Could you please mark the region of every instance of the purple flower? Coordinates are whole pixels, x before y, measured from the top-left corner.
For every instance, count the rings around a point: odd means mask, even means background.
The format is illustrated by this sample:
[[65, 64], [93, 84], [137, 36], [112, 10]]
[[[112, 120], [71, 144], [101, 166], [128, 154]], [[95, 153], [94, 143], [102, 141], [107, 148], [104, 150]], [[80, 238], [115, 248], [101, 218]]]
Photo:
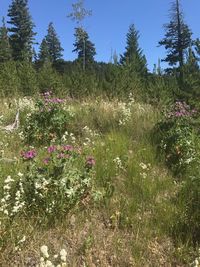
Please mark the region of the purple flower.
[[46, 157], [43, 161], [45, 165], [46, 163], [46, 166], [49, 162], [50, 160], [49, 156], [47, 159]]
[[62, 147], [64, 151], [73, 151], [74, 150], [73, 146], [69, 145], [65, 145]]
[[59, 159], [61, 159], [66, 158], [66, 159], [70, 157], [70, 155], [67, 155], [63, 153], [59, 153], [57, 157]]
[[48, 150], [48, 153], [51, 153], [57, 150], [57, 148], [54, 144], [53, 146], [49, 146], [47, 150]]
[[86, 166], [91, 168], [92, 167], [96, 164], [96, 162], [93, 156], [88, 156], [86, 160]]
[[32, 150], [27, 151], [23, 151], [22, 150], [21, 155], [24, 160], [30, 160], [36, 157], [37, 154], [35, 150], [33, 148]]

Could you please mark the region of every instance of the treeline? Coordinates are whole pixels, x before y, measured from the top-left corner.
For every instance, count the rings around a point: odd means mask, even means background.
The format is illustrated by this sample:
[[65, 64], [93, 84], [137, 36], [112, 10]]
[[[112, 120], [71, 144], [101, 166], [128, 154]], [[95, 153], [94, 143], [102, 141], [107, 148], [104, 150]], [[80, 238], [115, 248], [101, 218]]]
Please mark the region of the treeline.
[[0, 96], [7, 96], [15, 94], [30, 95], [49, 89], [53, 90], [56, 94], [67, 94], [77, 97], [102, 94], [110, 97], [117, 96], [127, 96], [130, 92], [134, 93], [136, 97], [146, 101], [157, 102], [176, 98], [188, 101], [195, 99], [195, 103], [199, 99], [200, 77], [199, 65], [200, 47], [200, 40], [192, 40], [192, 33], [185, 21], [179, 0], [174, 0], [170, 13], [170, 22], [165, 25], [165, 37], [158, 43], [166, 48], [166, 58], [162, 60], [169, 64], [169, 68], [163, 70], [160, 66], [160, 59], [154, 67], [153, 73], [148, 72], [147, 61], [143, 52], [139, 45], [139, 33], [132, 23], [129, 28], [126, 38], [126, 45], [124, 53], [119, 56], [114, 52], [109, 63], [99, 62], [95, 62], [96, 49], [87, 32], [83, 27], [82, 22], [85, 17], [91, 13], [84, 8], [83, 0], [80, 0], [72, 6], [73, 11], [69, 16], [78, 23], [75, 29], [75, 39], [73, 52], [77, 53], [77, 59], [72, 62], [63, 60], [63, 49], [56, 31], [52, 22], [50, 22], [47, 31], [40, 45], [38, 54], [34, 49], [36, 42], [36, 33], [34, 30], [35, 26], [30, 14], [28, 4], [28, 0], [12, 0], [7, 13], [8, 21], [3, 18], [0, 30]]

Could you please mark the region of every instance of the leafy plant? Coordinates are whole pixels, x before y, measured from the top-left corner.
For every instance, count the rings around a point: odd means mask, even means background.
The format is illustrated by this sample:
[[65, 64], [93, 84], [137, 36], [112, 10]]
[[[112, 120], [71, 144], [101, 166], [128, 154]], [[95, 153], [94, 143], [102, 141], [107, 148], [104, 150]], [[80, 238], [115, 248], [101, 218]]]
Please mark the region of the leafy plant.
[[176, 102], [175, 105], [170, 108], [170, 111], [165, 114], [164, 120], [158, 123], [154, 129], [154, 133], [156, 133], [157, 139], [156, 141], [159, 147], [159, 151], [163, 152], [167, 164], [177, 176], [185, 173], [189, 166], [197, 160], [198, 156], [196, 145], [196, 140], [195, 129], [192, 124], [192, 119], [196, 113], [196, 110], [191, 110], [189, 106], [185, 103], [180, 102]]
[[25, 123], [23, 133], [24, 131], [24, 138], [26, 143], [33, 143], [31, 142], [40, 143], [47, 143], [51, 140], [57, 137], [61, 138], [64, 133], [67, 129], [67, 127], [72, 118], [72, 113], [63, 107], [64, 99], [56, 98], [51, 97], [51, 93], [47, 92], [48, 93], [44, 93], [42, 99], [38, 99], [36, 103], [36, 107], [35, 111], [30, 114]]
[[95, 159], [91, 156], [86, 157], [84, 154], [81, 154], [80, 150], [70, 145], [56, 146], [49, 146], [46, 152], [44, 150], [42, 155], [39, 155], [35, 150], [23, 151], [22, 154], [22, 160], [26, 166], [26, 169], [24, 173], [18, 173], [18, 178], [13, 179], [11, 176], [7, 177], [4, 183], [4, 188], [3, 197], [1, 200], [1, 209], [0, 211], [10, 218], [23, 213], [27, 215], [37, 215], [46, 219], [50, 222], [55, 221], [64, 215], [74, 206], [82, 200], [89, 197], [92, 192], [92, 181], [93, 173], [92, 169], [95, 164]]

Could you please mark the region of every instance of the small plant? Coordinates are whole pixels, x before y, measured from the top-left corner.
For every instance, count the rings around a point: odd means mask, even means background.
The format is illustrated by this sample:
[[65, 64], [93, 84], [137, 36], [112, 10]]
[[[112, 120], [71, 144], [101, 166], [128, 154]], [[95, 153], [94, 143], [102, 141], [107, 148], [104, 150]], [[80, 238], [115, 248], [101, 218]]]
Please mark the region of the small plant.
[[25, 142], [30, 144], [34, 142], [35, 143], [49, 143], [53, 139], [57, 137], [60, 139], [66, 130], [73, 116], [71, 112], [64, 108], [65, 99], [53, 98], [51, 92], [47, 92], [42, 95], [42, 98], [38, 99], [36, 103], [36, 107], [34, 111], [27, 118], [23, 129], [24, 137]]
[[21, 153], [22, 159], [27, 168], [24, 174], [20, 173], [15, 177], [8, 176], [3, 187], [4, 192], [1, 201], [1, 207], [0, 211], [11, 219], [18, 214], [23, 213], [31, 215], [36, 214], [47, 217], [45, 218], [50, 221], [59, 219], [64, 215], [74, 206], [86, 197], [88, 198], [93, 189], [93, 168], [95, 164], [95, 160], [92, 156], [88, 156], [81, 154], [80, 149], [76, 148], [71, 145], [55, 145], [48, 147], [46, 151], [41, 151], [41, 155], [34, 150], [24, 151]]

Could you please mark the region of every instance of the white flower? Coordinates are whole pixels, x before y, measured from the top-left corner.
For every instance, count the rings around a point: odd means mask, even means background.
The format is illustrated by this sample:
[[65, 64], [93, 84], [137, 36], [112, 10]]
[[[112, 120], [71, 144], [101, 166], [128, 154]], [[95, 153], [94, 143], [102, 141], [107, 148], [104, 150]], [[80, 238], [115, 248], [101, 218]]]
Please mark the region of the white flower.
[[148, 168], [148, 166], [142, 162], [138, 165], [144, 170]]
[[60, 252], [61, 261], [66, 262], [66, 259], [67, 253], [65, 249], [62, 249]]
[[8, 212], [8, 210], [4, 210], [4, 214], [6, 215], [10, 214]]
[[47, 260], [46, 263], [45, 267], [46, 266], [47, 267], [54, 267], [54, 266], [51, 261]]
[[5, 190], [10, 190], [10, 188], [11, 188], [9, 184], [7, 184], [2, 188]]
[[8, 177], [7, 175], [6, 181], [5, 179], [4, 183], [9, 183], [15, 181], [11, 178], [10, 174]]
[[21, 243], [25, 242], [26, 238], [25, 234], [22, 239], [18, 241], [18, 244]]
[[44, 245], [40, 248], [41, 252], [45, 258], [48, 258], [49, 256], [48, 251], [48, 247], [45, 245]]

